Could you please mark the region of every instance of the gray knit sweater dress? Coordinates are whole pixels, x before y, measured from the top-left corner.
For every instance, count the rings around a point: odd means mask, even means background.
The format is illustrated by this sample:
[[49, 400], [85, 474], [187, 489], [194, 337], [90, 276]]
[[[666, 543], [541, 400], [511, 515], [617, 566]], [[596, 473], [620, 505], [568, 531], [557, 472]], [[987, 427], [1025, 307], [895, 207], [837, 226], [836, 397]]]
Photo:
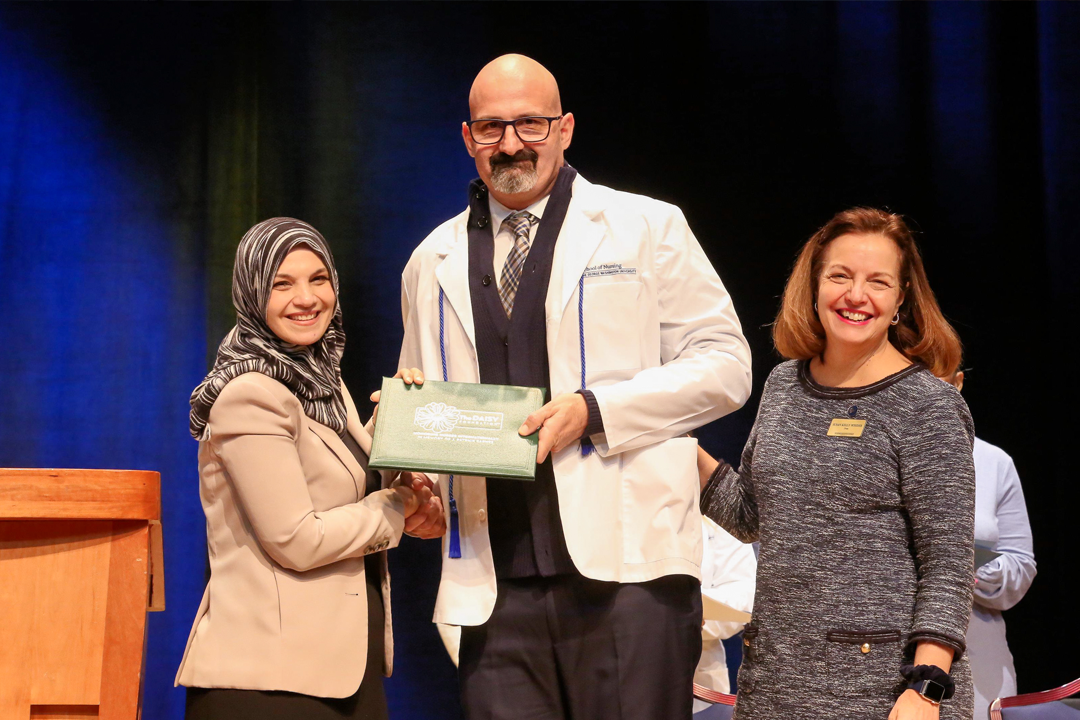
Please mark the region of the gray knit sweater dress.
[[[961, 394], [916, 364], [867, 387], [831, 388], [815, 384], [805, 362], [789, 361], [776, 366], [766, 383], [758, 414], [737, 471], [722, 462], [702, 494], [701, 511], [743, 542], [761, 541], [753, 619], [744, 634], [744, 659], [738, 675], [737, 720], [818, 720], [822, 718], [884, 720], [906, 684], [899, 669], [912, 661], [916, 641], [928, 638], [956, 649], [951, 672], [957, 692], [940, 706], [941, 720], [970, 720], [974, 711], [970, 671], [964, 651], [966, 627], [972, 602], [975, 475], [972, 456], [973, 424]], [[828, 436], [832, 419], [866, 420], [861, 437]]]

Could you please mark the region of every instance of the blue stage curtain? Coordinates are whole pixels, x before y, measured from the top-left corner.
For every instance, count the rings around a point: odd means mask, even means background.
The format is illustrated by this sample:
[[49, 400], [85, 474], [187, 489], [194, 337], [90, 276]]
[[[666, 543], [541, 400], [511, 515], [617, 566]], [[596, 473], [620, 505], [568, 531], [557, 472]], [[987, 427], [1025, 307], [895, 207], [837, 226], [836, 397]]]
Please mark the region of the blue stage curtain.
[[150, 615], [145, 718], [182, 717], [181, 707], [168, 689], [193, 611], [202, 593], [206, 533], [199, 503], [194, 441], [185, 433], [188, 393], [206, 371], [206, 283], [199, 225], [193, 220], [201, 204], [173, 155], [140, 149], [140, 141], [151, 135], [151, 147], [178, 145], [183, 127], [165, 116], [139, 117], [146, 93], [119, 108], [103, 109], [98, 87], [132, 77], [99, 75], [74, 66], [65, 55], [78, 30], [60, 15], [43, 18], [0, 11], [0, 277], [4, 277], [3, 359], [0, 366], [0, 467], [142, 468], [161, 472], [168, 613]]

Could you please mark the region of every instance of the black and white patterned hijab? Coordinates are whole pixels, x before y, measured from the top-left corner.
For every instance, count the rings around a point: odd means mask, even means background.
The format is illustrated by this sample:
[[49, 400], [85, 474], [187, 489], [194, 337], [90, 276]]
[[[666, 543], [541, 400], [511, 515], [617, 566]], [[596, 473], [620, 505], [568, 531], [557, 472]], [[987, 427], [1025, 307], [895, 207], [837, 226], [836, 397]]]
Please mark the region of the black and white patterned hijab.
[[[209, 440], [208, 420], [212, 406], [227, 383], [239, 375], [249, 372], [260, 372], [286, 385], [298, 398], [307, 416], [342, 434], [346, 426], [346, 410], [342, 394], [339, 368], [345, 340], [341, 314], [338, 277], [330, 250], [323, 236], [312, 226], [292, 218], [278, 217], [259, 222], [244, 235], [237, 250], [232, 278], [232, 300], [237, 313], [237, 323], [220, 344], [213, 369], [191, 395], [190, 432], [198, 440]], [[297, 346], [280, 339], [266, 324], [266, 311], [274, 279], [283, 260], [290, 251], [302, 244], [317, 254], [329, 270], [336, 299], [334, 315], [323, 337], [312, 345]]]

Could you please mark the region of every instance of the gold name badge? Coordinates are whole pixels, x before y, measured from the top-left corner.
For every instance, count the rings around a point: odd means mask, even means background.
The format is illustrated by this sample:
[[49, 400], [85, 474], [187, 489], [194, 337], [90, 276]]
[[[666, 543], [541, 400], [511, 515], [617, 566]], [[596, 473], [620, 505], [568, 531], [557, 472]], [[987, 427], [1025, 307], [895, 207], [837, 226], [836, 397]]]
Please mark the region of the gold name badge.
[[861, 437], [867, 420], [853, 419], [842, 419], [838, 418], [832, 420], [827, 435], [837, 437]]

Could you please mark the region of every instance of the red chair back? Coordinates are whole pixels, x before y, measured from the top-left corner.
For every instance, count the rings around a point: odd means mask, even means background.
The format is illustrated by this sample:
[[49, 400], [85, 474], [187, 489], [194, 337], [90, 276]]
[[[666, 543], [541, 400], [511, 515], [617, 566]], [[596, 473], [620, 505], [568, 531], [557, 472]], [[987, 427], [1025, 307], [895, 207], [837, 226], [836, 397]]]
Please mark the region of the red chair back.
[[715, 704], [720, 704], [730, 706], [734, 706], [736, 701], [736, 695], [721, 693], [707, 688], [694, 682], [693, 687], [694, 697]]
[[736, 696], [734, 695], [717, 692], [695, 683], [693, 687], [694, 697], [712, 703], [708, 708], [694, 714], [693, 720], [731, 720], [733, 714]]
[[[1080, 692], [1080, 678], [1060, 687], [1050, 690], [995, 699], [989, 707], [989, 720], [1019, 720], [1025, 717], [1036, 717], [1056, 720], [1059, 717], [1065, 720], [1076, 718], [1080, 719], [1080, 711], [1071, 705], [1064, 704], [1063, 700]], [[1021, 711], [1010, 712], [1009, 708], [1019, 708], [1046, 705], [1034, 714]]]

